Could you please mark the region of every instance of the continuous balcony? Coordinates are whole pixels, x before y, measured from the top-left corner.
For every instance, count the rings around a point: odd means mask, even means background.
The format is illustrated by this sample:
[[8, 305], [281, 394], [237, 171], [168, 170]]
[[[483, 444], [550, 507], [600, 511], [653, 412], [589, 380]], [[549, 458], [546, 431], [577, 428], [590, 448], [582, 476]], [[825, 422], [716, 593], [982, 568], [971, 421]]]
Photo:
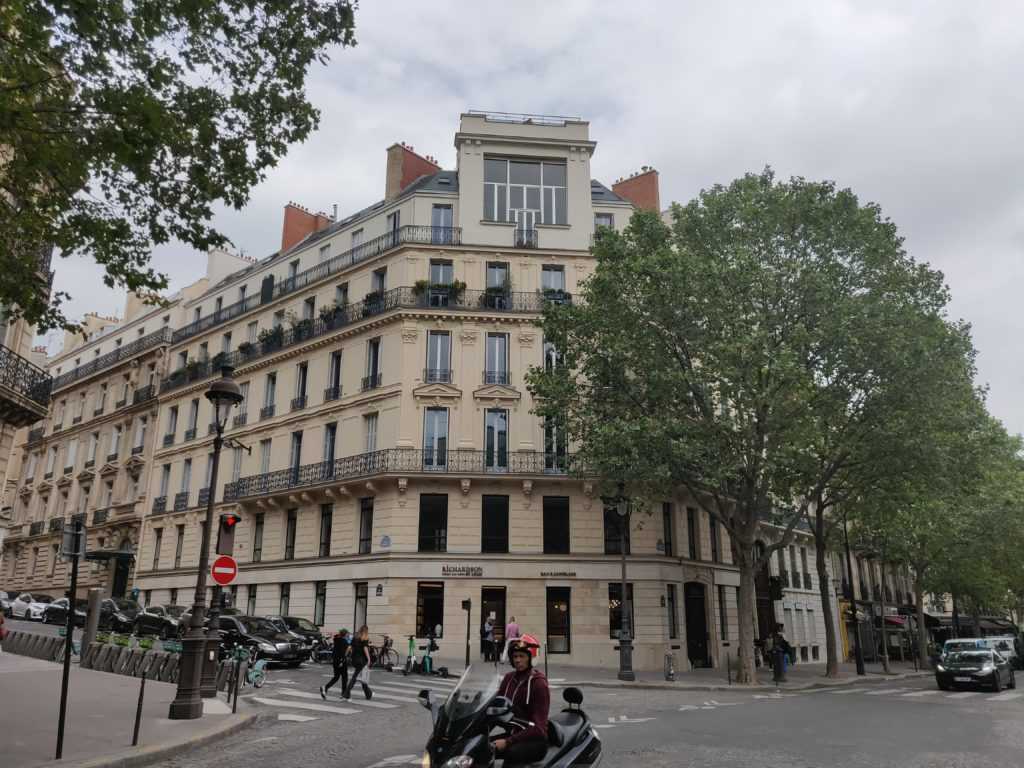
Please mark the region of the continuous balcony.
[[335, 274], [405, 244], [442, 245], [461, 245], [461, 228], [410, 225], [401, 228], [360, 244], [343, 253], [298, 274], [278, 280], [271, 291], [254, 295], [223, 308], [175, 331], [172, 338], [175, 343], [185, 340], [231, 320], [257, 307], [293, 293], [330, 275]]
[[360, 302], [322, 309], [318, 318], [299, 320], [288, 331], [282, 326], [265, 331], [258, 342], [246, 342], [230, 353], [220, 353], [207, 360], [191, 362], [168, 375], [161, 385], [161, 392], [167, 392], [218, 375], [222, 365], [238, 368], [280, 351], [306, 342], [311, 339], [330, 334], [353, 323], [389, 312], [404, 309], [438, 310], [540, 314], [548, 304], [571, 304], [572, 294], [559, 290], [517, 292], [491, 289], [471, 290], [454, 287], [443, 293], [439, 288], [422, 289], [416, 286], [402, 286], [387, 291], [370, 293]]
[[377, 475], [394, 474], [403, 475], [444, 473], [460, 477], [471, 476], [566, 476], [574, 468], [575, 456], [565, 454], [548, 454], [541, 452], [510, 452], [454, 449], [444, 451], [395, 448], [365, 453], [326, 462], [311, 464], [242, 478], [225, 486], [224, 501], [232, 501], [287, 492], [292, 490], [337, 484]]
[[172, 331], [168, 326], [137, 339], [68, 372], [53, 378], [53, 391], [59, 390], [96, 373], [136, 356], [141, 353], [163, 344], [170, 344], [172, 337]]
[[0, 345], [0, 421], [18, 427], [26, 427], [46, 417], [52, 388], [52, 380], [45, 371], [5, 346]]
[[157, 391], [155, 385], [152, 384], [135, 391], [133, 397], [133, 405], [141, 404], [153, 399], [157, 396]]

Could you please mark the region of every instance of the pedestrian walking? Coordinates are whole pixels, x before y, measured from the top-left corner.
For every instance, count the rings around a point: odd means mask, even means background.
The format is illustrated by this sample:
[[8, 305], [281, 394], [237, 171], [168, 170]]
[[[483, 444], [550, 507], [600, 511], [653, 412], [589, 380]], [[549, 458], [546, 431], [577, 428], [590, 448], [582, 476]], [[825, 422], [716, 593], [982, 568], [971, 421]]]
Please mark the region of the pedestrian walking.
[[503, 641], [503, 648], [500, 659], [503, 664], [506, 660], [508, 655], [507, 650], [511, 641], [521, 637], [521, 632], [515, 616], [511, 616], [506, 626]]
[[366, 699], [370, 700], [373, 696], [369, 684], [370, 657], [369, 648], [369, 634], [367, 625], [362, 625], [351, 644], [349, 654], [352, 666], [352, 676], [347, 686], [344, 690], [343, 697], [347, 699], [351, 697], [351, 691], [357, 681], [361, 684]]
[[348, 677], [350, 638], [348, 630], [343, 628], [338, 631], [333, 638], [332, 651], [332, 661], [334, 676], [327, 684], [320, 687], [320, 694], [322, 699], [327, 700], [326, 692], [341, 679], [343, 692], [348, 688]]
[[485, 620], [484, 624], [481, 630], [482, 643], [485, 662], [490, 662], [494, 660], [494, 625], [489, 615]]

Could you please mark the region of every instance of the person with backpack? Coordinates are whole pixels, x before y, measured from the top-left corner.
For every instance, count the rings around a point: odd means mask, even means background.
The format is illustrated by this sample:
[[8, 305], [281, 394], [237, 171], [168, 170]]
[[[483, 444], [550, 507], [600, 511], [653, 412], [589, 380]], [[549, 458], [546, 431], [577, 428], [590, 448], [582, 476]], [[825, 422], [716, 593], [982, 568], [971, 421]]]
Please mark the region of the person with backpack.
[[348, 686], [349, 647], [350, 639], [348, 630], [343, 628], [333, 637], [332, 652], [332, 661], [334, 676], [326, 685], [322, 685], [319, 690], [322, 699], [327, 700], [326, 692], [340, 679], [342, 683], [342, 692], [346, 690]]

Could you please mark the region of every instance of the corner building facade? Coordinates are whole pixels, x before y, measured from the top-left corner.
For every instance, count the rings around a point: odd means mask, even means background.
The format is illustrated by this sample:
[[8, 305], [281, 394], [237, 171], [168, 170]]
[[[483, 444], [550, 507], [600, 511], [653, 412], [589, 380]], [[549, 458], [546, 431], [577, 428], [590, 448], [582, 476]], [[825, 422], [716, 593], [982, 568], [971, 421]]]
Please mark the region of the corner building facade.
[[[148, 506], [138, 552], [137, 583], [149, 603], [190, 603], [211, 476], [212, 414], [204, 392], [223, 364], [230, 364], [246, 398], [229, 424], [215, 491], [218, 511], [242, 515], [233, 546], [241, 570], [232, 591], [236, 605], [247, 613], [302, 615], [331, 630], [368, 624], [376, 642], [386, 632], [403, 658], [410, 635], [422, 644], [429, 629], [440, 625], [438, 663], [456, 665], [464, 659], [467, 630], [477, 660], [483, 618], [492, 614], [499, 629], [514, 615], [522, 629], [539, 637], [556, 663], [614, 666], [621, 599], [618, 517], [604, 509], [595, 485], [570, 476], [572, 453], [563, 436], [535, 416], [524, 380], [528, 370], [556, 357], [536, 323], [546, 302], [570, 302], [595, 265], [589, 250], [595, 226], [626, 227], [636, 202], [657, 201], [657, 172], [649, 169], [610, 189], [591, 179], [589, 125], [577, 119], [466, 113], [455, 136], [457, 167], [453, 172], [397, 143], [387, 150], [386, 199], [341, 221], [289, 204], [279, 252], [226, 278], [184, 305], [189, 324], [176, 330], [168, 352], [172, 369], [162, 382]], [[651, 515], [636, 518], [628, 537], [636, 668], [661, 668], [665, 651], [675, 650], [678, 667], [718, 665], [737, 638], [736, 573], [727, 536], [684, 498], [669, 491]]]

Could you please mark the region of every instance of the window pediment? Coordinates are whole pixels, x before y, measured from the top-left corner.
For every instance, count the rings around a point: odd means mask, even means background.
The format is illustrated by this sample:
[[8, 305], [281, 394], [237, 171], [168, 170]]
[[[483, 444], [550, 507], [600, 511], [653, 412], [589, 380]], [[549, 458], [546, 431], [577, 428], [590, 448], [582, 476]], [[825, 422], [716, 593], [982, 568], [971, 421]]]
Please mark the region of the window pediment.
[[442, 383], [430, 383], [419, 386], [413, 389], [412, 394], [418, 399], [447, 399], [460, 400], [462, 397], [462, 391], [458, 388], [450, 384]]
[[480, 400], [510, 402], [518, 402], [521, 398], [521, 394], [517, 389], [505, 385], [491, 384], [476, 389], [473, 393], [474, 398]]

